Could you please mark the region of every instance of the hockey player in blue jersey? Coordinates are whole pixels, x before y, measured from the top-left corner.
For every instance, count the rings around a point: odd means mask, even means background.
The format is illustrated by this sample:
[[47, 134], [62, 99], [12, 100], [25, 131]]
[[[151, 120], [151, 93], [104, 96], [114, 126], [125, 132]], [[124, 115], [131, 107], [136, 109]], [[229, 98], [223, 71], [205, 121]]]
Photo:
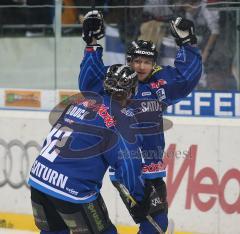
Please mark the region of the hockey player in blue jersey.
[[[157, 52], [153, 43], [149, 41], [136, 41], [132, 42], [127, 52], [127, 63], [137, 72], [139, 81], [137, 94], [134, 97], [143, 101], [143, 109], [152, 109], [157, 110], [160, 105], [144, 105], [145, 100], [155, 100], [167, 106], [176, 103], [186, 96], [193, 90], [201, 76], [202, 65], [200, 52], [196, 45], [197, 40], [194, 31], [194, 26], [192, 22], [180, 17], [170, 23], [170, 29], [179, 47], [175, 61], [175, 67], [166, 66], [162, 67], [156, 65]], [[90, 90], [99, 93], [103, 93], [103, 78], [107, 68], [103, 63], [102, 58], [102, 48], [96, 41], [104, 36], [104, 28], [102, 16], [98, 11], [91, 11], [85, 17], [83, 24], [83, 38], [87, 44], [83, 60], [80, 67], [79, 84], [79, 89], [82, 91]], [[166, 185], [162, 178], [166, 176], [165, 167], [162, 160], [165, 144], [164, 135], [162, 131], [157, 134], [143, 135], [139, 139], [139, 145], [145, 157], [142, 171], [146, 187], [149, 187], [149, 195], [154, 188], [161, 198], [161, 202], [157, 205], [158, 209], [147, 211], [152, 215], [165, 231], [167, 227], [167, 218]], [[156, 233], [152, 226], [141, 213], [131, 210], [127, 201], [124, 201], [132, 216], [135, 221], [140, 224], [140, 233], [145, 234]], [[114, 184], [114, 175], [112, 178]], [[143, 209], [146, 209], [143, 204]]]
[[[116, 172], [115, 176], [120, 183], [125, 186], [133, 197], [139, 201], [145, 197], [145, 193], [143, 185], [140, 179], [141, 175], [142, 161], [138, 158], [132, 158], [130, 152], [139, 152], [137, 144], [126, 140], [127, 129], [124, 136], [119, 131], [118, 120], [123, 118], [120, 113], [122, 108], [127, 108], [126, 103], [128, 98], [135, 92], [137, 81], [137, 74], [129, 67], [125, 65], [113, 65], [107, 70], [104, 82], [104, 94], [101, 96], [95, 93], [89, 92], [85, 92], [82, 97], [76, 99], [70, 103], [57, 120], [44, 142], [41, 152], [33, 164], [30, 172], [29, 183], [31, 187], [31, 197], [32, 205], [36, 226], [41, 230], [41, 234], [68, 234], [72, 233], [81, 234], [117, 234], [116, 228], [110, 221], [106, 207], [100, 193], [103, 177], [106, 171], [109, 166], [115, 168]], [[116, 115], [114, 111], [118, 111]], [[120, 154], [124, 151], [124, 155]], [[125, 154], [129, 151], [129, 155]]]

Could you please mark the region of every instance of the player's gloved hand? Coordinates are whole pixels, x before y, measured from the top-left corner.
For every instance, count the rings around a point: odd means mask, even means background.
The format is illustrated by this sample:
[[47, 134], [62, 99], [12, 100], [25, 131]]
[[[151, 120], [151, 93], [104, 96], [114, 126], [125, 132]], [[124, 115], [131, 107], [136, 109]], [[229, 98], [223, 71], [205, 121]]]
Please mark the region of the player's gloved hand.
[[170, 29], [171, 33], [175, 39], [177, 45], [180, 46], [181, 46], [187, 43], [194, 44], [198, 43], [197, 42], [197, 39], [195, 33], [195, 28], [193, 22], [190, 20], [179, 17], [178, 17], [173, 21], [171, 21], [170, 25]]
[[134, 206], [130, 209], [130, 213], [136, 223], [140, 223], [141, 221], [146, 220], [146, 216], [149, 215], [153, 216], [162, 212], [168, 212], [167, 194], [165, 182], [160, 178], [156, 178], [158, 179], [146, 180], [145, 179], [145, 184], [144, 197], [142, 201], [138, 203], [138, 206]]
[[102, 38], [103, 36], [104, 38], [104, 23], [102, 13], [96, 10], [91, 10], [93, 11], [89, 11], [84, 17], [83, 26], [83, 40], [88, 44], [92, 43], [93, 38], [97, 39], [97, 40]]

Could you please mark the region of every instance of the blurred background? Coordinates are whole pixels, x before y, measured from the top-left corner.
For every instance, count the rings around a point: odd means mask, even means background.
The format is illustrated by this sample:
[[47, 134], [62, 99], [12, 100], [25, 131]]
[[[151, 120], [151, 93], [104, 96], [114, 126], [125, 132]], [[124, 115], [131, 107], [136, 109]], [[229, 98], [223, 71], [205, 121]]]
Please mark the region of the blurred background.
[[[169, 215], [177, 233], [239, 234], [240, 206], [240, 160], [239, 153], [240, 137], [240, 1], [197, 0], [96, 0], [95, 8], [102, 11], [105, 20], [106, 34], [100, 41], [104, 49], [103, 56], [104, 64], [125, 63], [125, 54], [127, 46], [132, 40], [141, 39], [154, 41], [159, 52], [157, 60], [158, 65], [173, 65], [177, 48], [169, 30], [169, 21], [178, 16], [193, 20], [195, 24], [197, 37], [203, 60], [203, 71], [201, 79], [194, 92], [177, 104], [168, 108], [166, 115], [174, 124], [173, 128], [166, 132], [166, 153], [173, 156], [165, 158], [169, 173], [167, 179], [169, 206]], [[59, 102], [78, 92], [78, 76], [85, 46], [82, 36], [81, 18], [92, 8], [92, 0], [0, 0], [0, 128], [1, 132], [0, 143], [0, 228], [36, 231], [33, 221], [28, 187], [26, 183], [30, 167], [39, 151], [45, 136], [49, 132], [48, 113]], [[121, 234], [136, 233], [136, 228], [111, 185], [106, 178], [103, 193], [113, 221], [117, 224]], [[5, 229], [1, 233], [8, 233]]]
[[[103, 12], [106, 25], [106, 36], [102, 43], [105, 43], [105, 49], [108, 54], [104, 54], [105, 63], [125, 62], [125, 53], [128, 43], [137, 39], [151, 40], [156, 44], [159, 52], [158, 64], [165, 65], [173, 65], [176, 49], [175, 43], [169, 32], [168, 23], [173, 17], [180, 16], [185, 17], [194, 21], [199, 44], [203, 55], [204, 71], [197, 90], [206, 90], [237, 91], [240, 87], [239, 77], [240, 55], [239, 43], [240, 37], [240, 22], [239, 1], [197, 0], [117, 0], [98, 0], [95, 7]], [[81, 39], [82, 27], [79, 20], [85, 13], [91, 9], [91, 0], [1, 0], [0, 5], [0, 26], [1, 52], [0, 63], [1, 67], [0, 76], [0, 87], [20, 88], [59, 89], [65, 88], [76, 89], [76, 79], [72, 78], [78, 74], [78, 66], [81, 59], [83, 42]]]

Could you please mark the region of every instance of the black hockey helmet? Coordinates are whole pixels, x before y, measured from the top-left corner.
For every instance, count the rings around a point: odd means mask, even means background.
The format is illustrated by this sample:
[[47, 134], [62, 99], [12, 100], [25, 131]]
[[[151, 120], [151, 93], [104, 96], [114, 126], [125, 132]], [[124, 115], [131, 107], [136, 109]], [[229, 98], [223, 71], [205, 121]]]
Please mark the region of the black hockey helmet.
[[143, 56], [152, 58], [155, 63], [157, 58], [158, 53], [156, 49], [156, 47], [153, 42], [149, 41], [141, 40], [137, 40], [139, 41], [133, 41], [129, 46], [127, 52], [127, 62], [131, 62], [134, 57]]
[[104, 89], [108, 94], [113, 95], [119, 99], [124, 99], [130, 96], [131, 94], [136, 92], [137, 84], [137, 73], [130, 67], [126, 65], [119, 64], [115, 64], [115, 65], [110, 66], [107, 71], [104, 82]]

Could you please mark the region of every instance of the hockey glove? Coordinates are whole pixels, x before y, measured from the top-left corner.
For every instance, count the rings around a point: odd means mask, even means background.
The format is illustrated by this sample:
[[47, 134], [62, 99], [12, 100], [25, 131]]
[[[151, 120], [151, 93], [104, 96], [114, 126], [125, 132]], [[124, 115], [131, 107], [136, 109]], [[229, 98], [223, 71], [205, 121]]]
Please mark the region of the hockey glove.
[[103, 18], [102, 13], [96, 10], [92, 10], [94, 11], [90, 11], [84, 16], [83, 27], [83, 39], [87, 44], [88, 45], [92, 42], [93, 38], [97, 39], [97, 40], [102, 38], [103, 36], [104, 38], [104, 25]]
[[177, 45], [180, 46], [181, 46], [187, 43], [194, 44], [198, 43], [197, 42], [197, 39], [195, 34], [195, 30], [193, 22], [190, 20], [185, 19], [180, 17], [178, 17], [178, 18], [170, 23], [170, 29], [171, 33], [175, 39]]
[[139, 202], [139, 206], [136, 206], [130, 207], [130, 213], [136, 223], [139, 223], [145, 220], [147, 215], [153, 216], [159, 214], [163, 212], [167, 213], [168, 211], [167, 195], [166, 186], [165, 182], [160, 178], [156, 178], [158, 179], [149, 180], [145, 180], [145, 188], [143, 201]]

